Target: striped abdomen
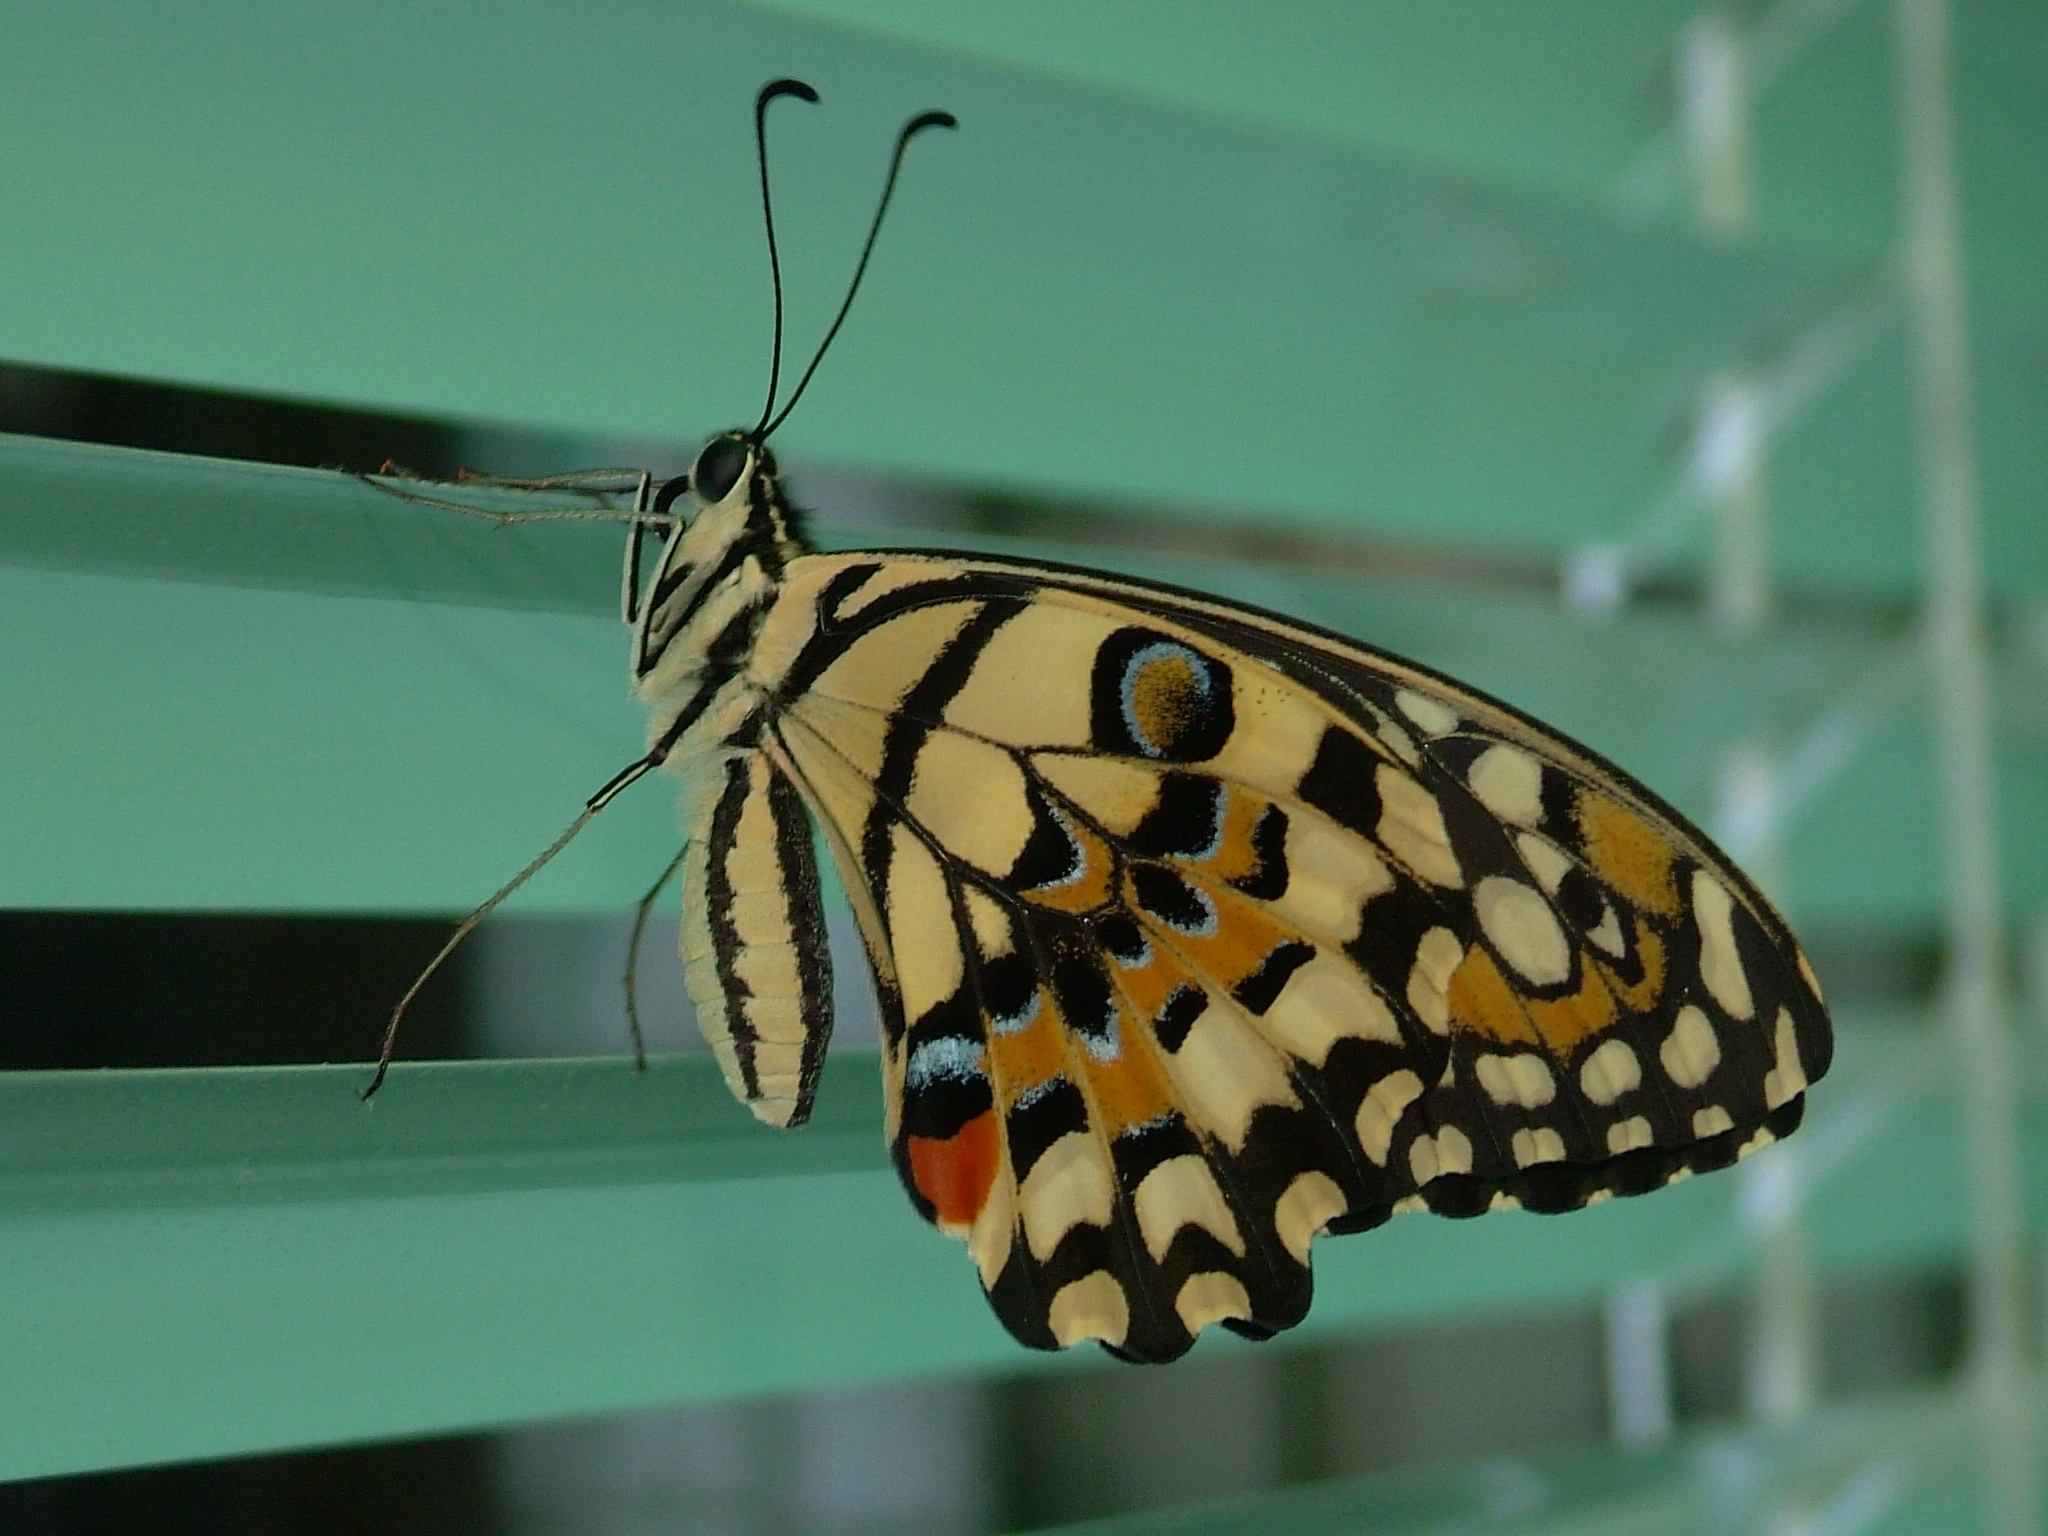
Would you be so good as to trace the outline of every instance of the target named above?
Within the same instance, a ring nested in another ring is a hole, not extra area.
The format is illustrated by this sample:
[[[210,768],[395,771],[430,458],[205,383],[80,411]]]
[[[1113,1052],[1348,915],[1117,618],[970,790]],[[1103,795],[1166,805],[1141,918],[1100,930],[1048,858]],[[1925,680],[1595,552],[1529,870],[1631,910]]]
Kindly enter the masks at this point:
[[[692,772],[683,885],[682,959],[701,1031],[719,1059],[731,1090],[764,1122],[783,1128],[802,1124],[809,1114],[832,1023],[831,988],[818,880],[808,818],[792,784],[759,751],[740,751],[709,761]]]

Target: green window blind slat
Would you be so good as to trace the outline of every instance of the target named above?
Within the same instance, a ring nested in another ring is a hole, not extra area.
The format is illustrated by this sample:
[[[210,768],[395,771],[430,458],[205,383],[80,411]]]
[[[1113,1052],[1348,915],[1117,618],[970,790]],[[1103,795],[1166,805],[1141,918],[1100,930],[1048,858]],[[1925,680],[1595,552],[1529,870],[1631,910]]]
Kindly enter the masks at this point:
[[[708,1057],[668,1059],[637,1075],[627,1060],[400,1064],[371,1109],[357,1102],[363,1066],[188,1071],[0,1074],[0,1350],[13,1385],[0,1398],[0,1477],[19,1477],[392,1436],[947,1372],[1088,1367],[1095,1356],[1041,1357],[1019,1350],[992,1320],[960,1247],[921,1224],[883,1163],[878,1065],[872,1053],[842,1052],[829,1064],[816,1125],[778,1136],[729,1100]],[[1717,1176],[1559,1219],[1505,1213],[1469,1224],[1417,1217],[1316,1249],[1317,1306],[1300,1338],[1499,1309],[1584,1303],[1654,1258],[1681,1292],[1723,1283],[1747,1262],[1738,1179]],[[1853,1028],[1803,1142],[1835,1149],[1809,1231],[1822,1270],[1906,1270],[1942,1262],[1962,1249],[1960,1172],[1946,1099],[1911,1033]]]
[[[335,474],[0,436],[0,636],[13,662],[0,682],[0,759],[13,813],[0,821],[0,903],[13,906],[332,911],[465,911],[555,835],[587,794],[643,750],[644,722],[626,694],[625,637],[615,618],[618,536],[609,528],[558,524],[507,529],[389,498]],[[1699,818],[1710,813],[1715,756],[1701,744],[1754,735],[1792,748],[1884,661],[1881,641],[1848,628],[1731,641],[1682,615],[1638,614],[1605,626],[1574,619],[1540,593],[1489,593],[1008,540],[835,531],[832,543],[943,542],[1081,560],[1202,587],[1310,619],[1442,668],[1536,713],[1606,753]],[[1809,921],[1930,922],[1940,889],[1924,721],[1909,669],[1855,721],[1848,768],[1793,829],[1788,854],[1793,915]],[[616,804],[518,900],[540,909],[620,910],[664,863],[676,840],[673,800],[658,779]],[[2048,831],[2025,811],[2048,793],[2037,678],[2021,653],[2005,677],[2006,874],[2017,903],[2048,899]]]

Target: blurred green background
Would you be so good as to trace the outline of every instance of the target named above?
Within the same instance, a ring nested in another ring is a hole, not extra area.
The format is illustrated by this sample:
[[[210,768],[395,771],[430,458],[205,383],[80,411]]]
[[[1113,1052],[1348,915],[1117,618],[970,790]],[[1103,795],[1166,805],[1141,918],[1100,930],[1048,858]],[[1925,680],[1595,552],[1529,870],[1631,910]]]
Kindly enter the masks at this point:
[[[126,7],[13,3],[0,123],[0,1065],[0,1477],[0,1513],[18,1530],[999,1531],[1105,1517],[1156,1531],[2021,1531],[2031,1513],[2048,959],[2048,10],[2037,4],[1779,0],[1774,4],[865,3]],[[765,384],[769,308],[749,110],[761,81],[788,73],[823,96],[774,113],[778,223],[798,367],[838,302],[900,121],[945,106],[962,130],[918,141],[859,306],[777,447],[825,542],[1015,549],[1168,578],[1308,618],[1448,670],[1586,739],[1710,827],[1783,901],[1836,1004],[1842,1052],[1784,1158],[1567,1220],[1410,1221],[1318,1249],[1318,1308],[1300,1337],[1258,1349],[1216,1342],[1160,1372],[1023,1358],[991,1322],[957,1251],[916,1222],[884,1167],[862,963],[837,918],[842,1036],[819,1126],[781,1139],[746,1122],[697,1056],[673,965],[653,977],[660,1065],[638,1078],[618,1060],[621,915],[672,853],[674,808],[652,785],[617,805],[468,949],[426,1005],[413,1053],[498,1060],[402,1068],[372,1115],[348,1092],[391,998],[445,933],[641,748],[616,619],[616,535],[564,526],[497,531],[379,496],[333,470],[683,466],[705,434],[753,417]],[[1946,303],[1964,315],[1971,536],[1939,545],[1982,576],[1982,607],[1933,586],[1924,325]],[[1902,151],[1927,102],[1902,88],[1916,18],[1946,44],[1958,281],[1928,286]],[[1959,732],[1981,745],[1992,788],[1942,775]],[[1929,661],[1923,614],[1962,612],[1964,646]]]

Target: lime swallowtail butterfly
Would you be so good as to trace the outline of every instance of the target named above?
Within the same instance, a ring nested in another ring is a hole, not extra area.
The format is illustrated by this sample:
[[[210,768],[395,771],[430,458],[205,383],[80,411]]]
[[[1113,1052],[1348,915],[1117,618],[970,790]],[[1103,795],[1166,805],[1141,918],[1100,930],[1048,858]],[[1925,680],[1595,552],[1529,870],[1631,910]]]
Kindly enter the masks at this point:
[[[812,828],[821,831],[856,912],[881,1007],[888,1146],[913,1205],[965,1244],[998,1317],[1022,1343],[1050,1350],[1090,1339],[1133,1361],[1176,1359],[1209,1324],[1264,1338],[1305,1317],[1315,1237],[1372,1228],[1398,1212],[1565,1211],[1723,1166],[1793,1130],[1832,1049],[1816,978],[1772,905],[1700,832],[1627,774],[1509,706],[1406,660],[1299,622],[1186,590],[1049,563],[937,552],[817,554],[808,544],[767,442],[816,370],[815,359],[777,415],[782,308],[764,144],[768,105],[812,89],[785,79],[759,93],[755,120],[776,301],[776,366],[759,423],[712,437],[683,478],[607,472],[510,483],[577,494],[579,506],[548,515],[618,517],[629,524],[625,585],[635,692],[650,710],[650,750],[592,798],[571,830],[462,928],[465,933],[627,784],[660,766],[682,780],[682,958],[701,1025],[735,1095],[771,1126],[801,1126],[815,1094],[834,1013]],[[847,316],[911,138],[954,119],[930,112],[905,125],[855,276],[825,344]],[[384,481],[400,495],[474,512],[468,505]]]

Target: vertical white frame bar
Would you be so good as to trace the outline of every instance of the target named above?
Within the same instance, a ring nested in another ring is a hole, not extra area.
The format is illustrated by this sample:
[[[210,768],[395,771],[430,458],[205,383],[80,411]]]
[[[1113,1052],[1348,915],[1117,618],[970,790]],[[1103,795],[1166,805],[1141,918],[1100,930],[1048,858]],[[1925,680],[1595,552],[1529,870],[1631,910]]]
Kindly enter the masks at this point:
[[[1926,619],[1939,776],[1946,890],[1947,966],[1944,1001],[1958,1056],[1970,1185],[1969,1370],[1981,1411],[1998,1536],[2034,1532],[2038,1499],[2031,1443],[2030,1382],[2022,1354],[2024,1240],[2018,1170],[2017,1109],[2005,993],[2003,915],[1996,851],[1989,669],[1979,565],[1974,459],[1952,93],[1951,14],[1947,0],[1894,0],[1898,119],[1903,179],[1903,262],[1919,392],[1924,531],[1928,564]]]

